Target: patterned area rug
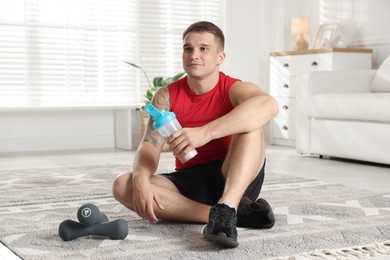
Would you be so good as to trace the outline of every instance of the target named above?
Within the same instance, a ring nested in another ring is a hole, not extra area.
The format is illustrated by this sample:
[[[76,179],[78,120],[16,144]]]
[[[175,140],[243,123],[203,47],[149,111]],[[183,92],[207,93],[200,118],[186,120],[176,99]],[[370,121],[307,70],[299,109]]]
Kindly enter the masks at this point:
[[[326,183],[311,179],[300,178],[278,173],[268,172],[261,196],[268,200],[274,209],[277,221],[274,227],[269,230],[238,229],[240,246],[234,249],[218,249],[202,239],[201,230],[203,225],[162,222],[152,225],[126,209],[115,201],[111,195],[111,185],[115,176],[130,169],[130,164],[106,164],[100,165],[48,168],[37,168],[7,171],[0,171],[0,241],[23,259],[269,259],[354,259],[390,253],[390,194],[375,194],[368,191],[358,190],[341,185]],[[95,236],[88,236],[65,242],[58,236],[58,226],[65,219],[77,220],[76,214],[79,207],[86,203],[95,203],[111,220],[122,218],[129,222],[129,235],[123,240],[113,240]],[[168,170],[171,159],[164,159],[160,171]]]

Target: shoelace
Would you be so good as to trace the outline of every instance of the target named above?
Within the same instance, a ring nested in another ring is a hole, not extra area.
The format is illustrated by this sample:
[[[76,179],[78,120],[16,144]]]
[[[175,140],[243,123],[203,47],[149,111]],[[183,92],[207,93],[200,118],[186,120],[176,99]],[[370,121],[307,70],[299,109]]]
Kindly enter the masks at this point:
[[[223,223],[227,226],[231,226],[235,221],[233,212],[230,211],[230,209],[225,209],[227,210],[219,210],[217,215],[216,213],[216,220],[221,223]],[[229,225],[226,225],[227,224]]]

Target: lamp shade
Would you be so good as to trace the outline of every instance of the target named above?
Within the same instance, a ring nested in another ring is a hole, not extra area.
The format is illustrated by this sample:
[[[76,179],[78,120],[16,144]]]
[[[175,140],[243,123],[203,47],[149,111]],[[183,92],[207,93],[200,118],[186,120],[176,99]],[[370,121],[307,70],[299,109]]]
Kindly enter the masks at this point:
[[[292,17],[291,20],[291,33],[294,35],[304,34],[308,34],[309,33],[309,29],[310,21],[309,17]]]

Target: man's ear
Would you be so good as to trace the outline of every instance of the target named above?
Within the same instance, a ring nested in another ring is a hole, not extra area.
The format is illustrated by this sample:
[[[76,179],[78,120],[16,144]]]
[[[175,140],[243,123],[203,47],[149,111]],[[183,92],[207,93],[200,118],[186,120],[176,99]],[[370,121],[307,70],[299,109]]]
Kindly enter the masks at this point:
[[[218,65],[220,65],[224,62],[226,55],[227,54],[223,51],[221,51],[220,53],[219,51],[218,58]]]

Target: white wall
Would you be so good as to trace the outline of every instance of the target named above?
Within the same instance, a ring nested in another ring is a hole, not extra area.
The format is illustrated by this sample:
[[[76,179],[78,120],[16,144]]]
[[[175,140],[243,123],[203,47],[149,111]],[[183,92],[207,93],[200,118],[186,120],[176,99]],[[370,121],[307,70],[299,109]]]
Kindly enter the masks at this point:
[[[320,23],[342,23],[345,27],[349,29],[349,33],[352,47],[373,48],[373,68],[377,68],[390,53],[390,18],[389,14],[390,8],[390,1],[386,0],[320,0]]]

